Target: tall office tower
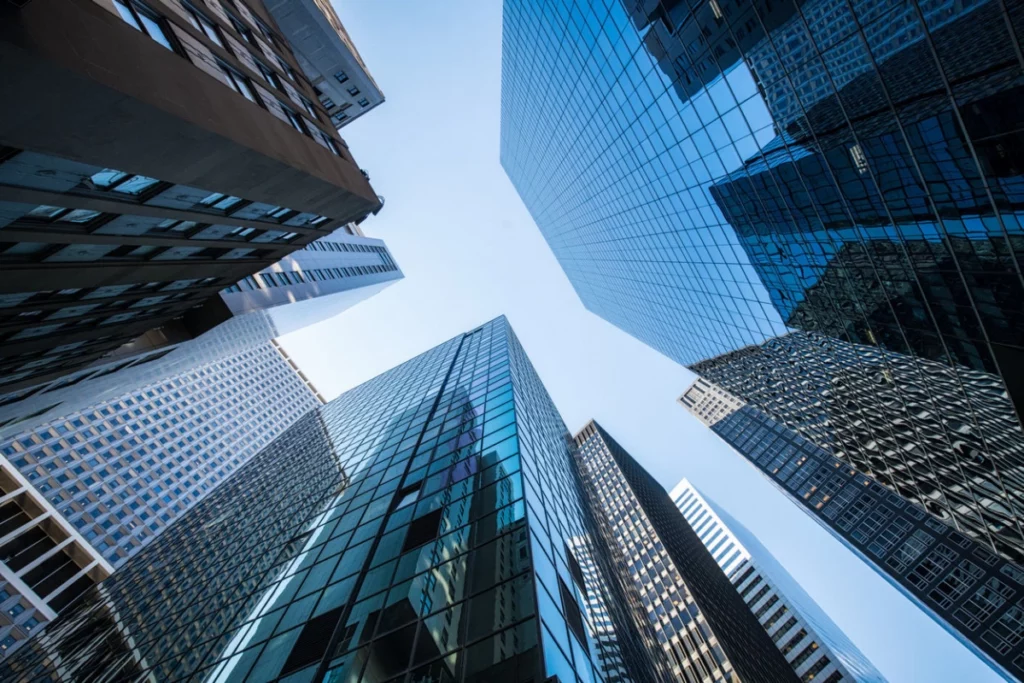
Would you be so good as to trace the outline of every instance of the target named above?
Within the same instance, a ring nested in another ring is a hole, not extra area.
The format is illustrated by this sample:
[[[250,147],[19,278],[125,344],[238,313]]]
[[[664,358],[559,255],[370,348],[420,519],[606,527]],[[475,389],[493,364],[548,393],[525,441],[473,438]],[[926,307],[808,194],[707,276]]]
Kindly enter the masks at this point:
[[[341,128],[384,101],[384,96],[340,21],[329,0],[266,0],[265,4],[295,51],[295,55],[310,81],[319,100],[336,126]]]
[[[5,495],[0,510],[3,525],[0,549],[0,654],[13,653],[40,624],[50,620],[82,592],[135,555],[303,415],[321,405],[324,401],[277,343],[257,335],[257,341],[231,353],[222,352],[211,361],[196,347],[191,365],[181,358],[156,363],[149,376],[134,375],[135,385],[109,387],[106,397],[80,395],[52,417],[0,439],[0,487]],[[127,370],[112,377],[133,378]]]
[[[669,494],[689,524],[790,664],[800,679],[806,681],[884,683],[885,679],[817,604],[745,527],[711,504],[688,480],[684,479]]]
[[[1020,430],[1002,383],[994,375],[842,341],[815,333],[793,332],[757,346],[747,347],[692,366],[703,377],[798,433],[953,527],[973,537],[1007,559],[1024,564],[1024,433]]]
[[[935,519],[921,509],[752,406],[729,396],[729,401],[740,404],[721,411],[711,407],[729,393],[702,379],[682,396],[679,402],[758,469],[785,494],[841,542],[919,606],[951,634],[1005,676],[1015,679],[1024,676],[1024,569],[999,557],[982,545]]]
[[[258,0],[41,0],[0,8],[0,51],[7,99],[21,103],[0,112],[0,307],[0,392],[15,391],[77,370],[173,319],[184,317],[193,337],[220,320],[203,312],[206,303],[219,303],[218,292],[331,232],[378,209],[381,202],[349,153],[271,15]]]
[[[969,529],[1015,559],[1024,539],[1021,505],[1024,397],[1024,281],[1021,277],[1024,231],[1017,217],[1024,158],[1017,108],[1005,104],[1019,99],[1021,5],[987,0],[962,4],[948,0],[766,2],[587,2],[571,7],[560,0],[506,0],[504,13],[501,162],[587,308],[674,359],[702,373],[709,361],[743,349],[788,344],[790,331],[817,345],[818,368],[834,378],[837,393],[856,388],[827,408],[807,405],[800,422],[817,424],[845,449],[863,451],[877,463],[866,474],[915,466],[932,479],[922,492],[931,512]],[[787,373],[805,383],[822,383],[794,357],[764,356],[770,371],[747,380]],[[864,406],[886,406],[879,423],[861,431]]]
[[[275,680],[503,682],[602,680],[591,605],[599,605],[604,647],[614,646],[632,681],[659,681],[626,611],[630,604],[613,598],[607,559],[599,550],[573,468],[571,437],[504,317],[442,344],[309,412],[102,584],[90,590],[1,665],[4,680],[55,681],[87,675],[110,680]],[[582,574],[576,553],[595,571]]]
[[[0,392],[0,438],[13,430],[25,430],[49,418],[76,409],[75,405],[90,404],[112,391],[121,392],[186,371],[200,363],[226,357],[333,316],[371,296],[404,276],[382,240],[367,238],[354,223],[311,244],[215,295],[202,308],[212,322],[224,320],[195,339],[182,319],[167,322],[111,352],[83,370],[13,392]]]
[[[771,683],[798,680],[795,674],[713,558],[659,484],[593,420],[575,436],[582,479],[598,518],[605,520],[601,526],[606,542],[621,554],[620,568],[635,584],[658,639],[670,659],[675,680],[691,682],[736,680]],[[806,644],[807,660],[817,649]]]

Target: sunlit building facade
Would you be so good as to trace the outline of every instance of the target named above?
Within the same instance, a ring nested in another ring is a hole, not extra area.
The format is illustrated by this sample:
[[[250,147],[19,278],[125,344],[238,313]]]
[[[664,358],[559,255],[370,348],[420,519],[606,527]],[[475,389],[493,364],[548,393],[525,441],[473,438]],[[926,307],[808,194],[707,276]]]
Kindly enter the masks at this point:
[[[771,683],[799,680],[704,545],[669,499],[668,494],[636,461],[593,420],[575,436],[578,461],[584,484],[607,544],[615,548],[619,570],[633,583],[675,680],[696,683],[703,681],[740,681]]]
[[[276,341],[258,337],[232,352],[221,351],[213,361],[205,357],[203,345],[195,344],[191,358],[176,357],[111,375],[128,383],[119,387],[93,381],[99,395],[67,390],[65,409],[51,411],[59,417],[30,421],[32,427],[14,431],[0,439],[0,466],[9,485],[0,484],[7,500],[0,508],[5,526],[0,552],[0,594],[18,598],[0,614],[0,656],[16,651],[40,624],[52,619],[80,593],[139,552],[297,420],[324,401]]]
[[[593,524],[574,473],[572,439],[505,319],[500,318],[442,344],[306,414],[98,587],[90,590],[2,665],[5,680],[55,681],[88,673],[110,679],[252,681],[326,680],[476,682],[660,680],[628,615],[629,605],[608,581],[608,561],[594,540]],[[600,667],[613,661],[611,677]]]
[[[701,416],[685,393],[679,402],[760,471],[783,493],[923,610],[951,634],[1005,677],[1020,678],[1024,673],[1024,568],[1004,559],[976,541],[927,514],[924,509],[908,501],[748,403],[710,418]],[[712,394],[701,387],[695,401]]]
[[[684,479],[669,493],[679,510],[732,584],[802,681],[885,683],[885,679],[837,626],[748,530],[708,501],[688,480]]]

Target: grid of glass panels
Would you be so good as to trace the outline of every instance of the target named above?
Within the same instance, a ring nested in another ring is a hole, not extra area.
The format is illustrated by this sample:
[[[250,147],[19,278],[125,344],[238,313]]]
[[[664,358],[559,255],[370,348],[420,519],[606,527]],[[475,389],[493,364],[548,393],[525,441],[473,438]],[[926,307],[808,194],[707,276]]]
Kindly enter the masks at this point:
[[[1024,439],[1002,383],[993,375],[834,339],[813,333],[796,332],[697,364],[693,367],[704,377],[756,407],[951,526],[975,538],[1008,559],[1024,562]]]
[[[782,391],[794,385],[824,387],[832,400],[789,405],[786,423],[828,433],[819,443],[849,454],[863,470],[1011,558],[1023,558],[1021,455],[1024,451],[1024,308],[1022,193],[1021,97],[1023,12],[1020,5],[989,0],[817,0],[774,2],[763,0],[662,0],[640,4],[623,0],[506,0],[503,32],[502,163],[587,308],[701,374],[723,356],[761,346],[758,373],[744,367],[745,399],[787,400]],[[778,352],[793,340],[812,339],[817,362],[807,368],[803,354]],[[792,379],[781,388],[777,374]]]
[[[940,624],[982,657],[1003,667],[1015,677],[1024,676],[1024,570],[926,514],[925,512],[749,405],[743,407],[714,425],[712,429],[808,511],[813,517],[932,614]]]
[[[159,680],[392,682],[397,681],[475,682],[536,680],[546,670],[564,683],[601,683],[610,680],[599,670],[583,583],[569,570],[566,534],[587,545],[565,428],[504,318],[442,345],[350,391],[324,407],[306,415],[98,588],[62,615],[7,662],[6,676],[24,680],[57,680],[49,666],[58,654],[65,672],[100,671],[119,681],[152,674]],[[592,598],[605,588],[598,583],[585,586]]]

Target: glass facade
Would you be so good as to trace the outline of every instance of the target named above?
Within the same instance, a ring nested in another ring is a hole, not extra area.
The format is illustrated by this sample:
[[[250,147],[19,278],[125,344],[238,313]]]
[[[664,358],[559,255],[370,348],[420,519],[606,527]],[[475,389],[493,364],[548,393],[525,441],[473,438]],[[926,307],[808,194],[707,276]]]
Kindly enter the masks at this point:
[[[780,418],[767,401],[785,401],[782,384],[829,389],[830,402],[794,403],[782,421],[825,434],[820,438],[805,434],[937,516],[1015,560],[1024,548],[1020,507],[1024,401],[1023,229],[1019,219],[1022,153],[1017,108],[1022,68],[1018,39],[1024,20],[1019,3],[867,0],[734,1],[506,0],[504,11],[501,162],[587,308],[700,374],[748,349],[812,345],[814,351],[759,353],[759,373],[742,368],[730,390]]]
[[[672,672],[672,680],[699,683],[703,681],[740,681],[772,683],[798,680],[711,555],[658,484],[598,424],[591,422],[575,437],[578,461],[585,487],[607,543],[613,547],[619,569],[633,585],[660,646],[660,654]]]
[[[93,674],[108,680],[313,681],[521,682],[541,680],[580,683],[649,679],[650,663],[610,585],[573,469],[571,438],[505,318],[500,318],[431,349],[304,416],[103,583],[91,590],[2,665],[5,680],[43,681]]]
[[[710,421],[710,428],[832,534],[922,608],[955,637],[1006,676],[1019,679],[1024,673],[1024,571],[1017,565],[1007,561],[929,514],[752,406],[746,404]]]
[[[885,683],[885,679],[826,614],[748,530],[709,502],[688,480],[684,479],[669,493],[683,516],[771,638],[802,681]]]

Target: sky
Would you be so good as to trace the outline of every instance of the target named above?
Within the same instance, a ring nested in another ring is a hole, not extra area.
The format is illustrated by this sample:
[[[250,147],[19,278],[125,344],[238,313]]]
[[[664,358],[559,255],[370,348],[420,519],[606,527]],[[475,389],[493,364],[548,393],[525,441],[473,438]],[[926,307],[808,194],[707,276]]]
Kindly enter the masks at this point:
[[[341,130],[354,155],[386,202],[380,214],[363,222],[365,234],[385,240],[406,278],[334,318],[283,337],[282,344],[328,399],[434,346],[505,313],[571,431],[575,432],[593,417],[669,490],[684,476],[752,532],[890,681],[997,681],[1002,679],[838,542],[675,401],[695,378],[682,367],[585,310],[499,164],[501,7],[500,0],[351,0],[334,6],[387,100]]]

